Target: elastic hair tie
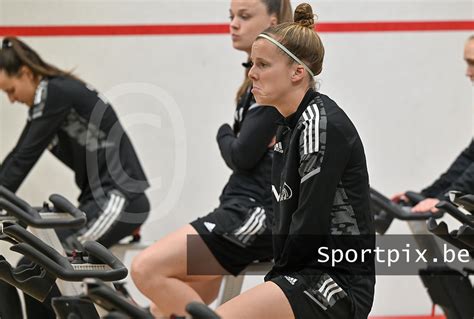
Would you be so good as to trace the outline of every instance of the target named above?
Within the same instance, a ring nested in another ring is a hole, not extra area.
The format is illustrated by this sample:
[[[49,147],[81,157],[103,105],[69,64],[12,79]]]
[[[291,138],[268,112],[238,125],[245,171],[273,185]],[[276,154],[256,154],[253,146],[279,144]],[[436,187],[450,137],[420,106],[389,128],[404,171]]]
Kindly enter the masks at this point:
[[[12,47],[12,42],[8,39],[3,39],[2,44],[2,49],[6,49]]]

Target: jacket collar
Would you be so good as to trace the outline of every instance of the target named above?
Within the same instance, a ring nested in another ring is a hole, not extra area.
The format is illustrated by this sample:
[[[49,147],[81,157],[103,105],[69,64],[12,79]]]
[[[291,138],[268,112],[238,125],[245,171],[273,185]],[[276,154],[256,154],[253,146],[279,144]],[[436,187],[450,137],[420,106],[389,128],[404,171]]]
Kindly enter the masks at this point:
[[[298,121],[302,114],[310,103],[318,94],[314,89],[310,88],[305,94],[296,111],[292,114],[287,117],[286,118],[282,117],[279,124],[282,124],[291,128],[291,129],[295,128],[298,122]]]

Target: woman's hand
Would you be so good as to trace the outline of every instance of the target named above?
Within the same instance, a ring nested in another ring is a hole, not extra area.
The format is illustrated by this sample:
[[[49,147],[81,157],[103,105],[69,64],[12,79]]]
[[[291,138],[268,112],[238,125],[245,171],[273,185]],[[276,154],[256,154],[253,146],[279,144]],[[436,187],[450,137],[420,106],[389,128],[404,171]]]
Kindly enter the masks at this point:
[[[399,203],[400,201],[404,201],[408,202],[409,201],[404,192],[400,193],[398,193],[394,195],[391,197],[391,201],[396,202],[394,203]]]
[[[416,213],[429,212],[435,213],[439,210],[435,207],[440,201],[441,200],[434,198],[428,198],[420,202],[411,209],[412,212]]]

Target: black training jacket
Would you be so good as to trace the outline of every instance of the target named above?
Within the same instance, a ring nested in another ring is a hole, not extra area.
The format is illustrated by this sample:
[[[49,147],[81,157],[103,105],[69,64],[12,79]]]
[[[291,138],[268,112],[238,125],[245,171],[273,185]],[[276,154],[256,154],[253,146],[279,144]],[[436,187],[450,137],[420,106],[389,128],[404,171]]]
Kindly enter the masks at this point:
[[[433,184],[422,190],[422,194],[427,197],[436,198],[443,200],[447,199],[445,195],[449,190],[454,190],[470,194],[474,194],[474,140],[472,140],[468,147],[459,155],[446,172],[439,177]]]
[[[275,265],[267,278],[304,269],[312,269],[321,270],[334,275],[335,280],[342,273],[354,273],[358,271],[365,274],[373,274],[374,268],[373,260],[368,256],[365,263],[339,264],[334,268],[323,262],[317,261],[324,256],[318,254],[318,248],[323,247],[346,250],[351,249],[374,249],[375,241],[373,219],[369,203],[369,185],[365,154],[361,140],[352,122],[333,100],[326,96],[310,89],[304,97],[296,112],[282,121],[282,125],[278,128],[274,155],[272,179],[272,188],[274,195],[274,219],[273,237]]]
[[[269,145],[276,134],[277,120],[282,117],[274,107],[257,105],[249,89],[239,101],[235,113],[234,130],[227,124],[222,125],[218,130],[217,139],[221,154],[228,167],[233,171],[222,193],[220,200],[224,202],[233,198],[251,199],[260,205],[264,206],[267,212],[271,212],[271,171],[273,151]]]
[[[16,145],[3,162],[0,168],[0,183],[15,193],[46,148],[62,162],[74,171],[76,184],[81,190],[79,201],[91,198],[94,192],[98,192],[116,189],[120,190],[127,198],[132,199],[138,193],[142,193],[149,185],[131,142],[120,123],[114,110],[104,97],[86,84],[71,77],[54,77],[43,79],[39,84],[35,95],[34,104],[28,111],[28,116],[26,124]]]

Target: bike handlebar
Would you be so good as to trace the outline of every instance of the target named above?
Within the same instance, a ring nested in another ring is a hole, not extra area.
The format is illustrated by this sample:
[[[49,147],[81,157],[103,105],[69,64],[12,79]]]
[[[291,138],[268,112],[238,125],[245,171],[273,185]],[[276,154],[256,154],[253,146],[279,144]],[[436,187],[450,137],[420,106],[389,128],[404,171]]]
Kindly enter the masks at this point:
[[[96,242],[89,241],[84,244],[84,252],[89,255],[88,261],[93,265],[98,263],[98,261],[110,267],[112,269],[82,270],[78,270],[74,268],[67,258],[58,253],[55,249],[47,245],[35,236],[20,226],[15,224],[11,224],[3,227],[3,233],[15,239],[18,243],[12,246],[11,250],[24,255],[42,266],[49,272],[61,279],[68,281],[81,281],[86,278],[91,277],[107,281],[115,281],[120,280],[126,277],[128,273],[127,269],[120,260],[110,253],[108,249]]]
[[[432,217],[435,218],[440,218],[444,215],[442,211],[434,213],[429,212],[421,213],[414,213],[393,202],[389,199],[371,187],[370,192],[371,198],[376,204],[382,208],[389,214],[393,217],[398,219],[407,221],[414,220],[427,220]],[[415,199],[416,203],[420,201],[416,201],[416,199],[421,199],[422,195],[412,192],[407,192],[406,195],[411,201]]]
[[[49,197],[49,199],[56,208],[64,212],[68,218],[64,218],[60,213],[54,213],[55,216],[48,218],[42,218],[40,213],[26,202],[4,187],[0,185],[0,209],[3,209],[11,215],[27,225],[37,228],[79,228],[85,225],[86,221],[87,221],[85,213],[78,209],[74,205],[61,195],[54,194]]]
[[[444,201],[442,201],[435,206],[439,209],[446,212],[462,223],[467,225],[471,227],[474,227],[474,220],[473,220],[466,215],[464,214],[452,204],[448,202]]]

